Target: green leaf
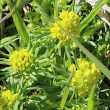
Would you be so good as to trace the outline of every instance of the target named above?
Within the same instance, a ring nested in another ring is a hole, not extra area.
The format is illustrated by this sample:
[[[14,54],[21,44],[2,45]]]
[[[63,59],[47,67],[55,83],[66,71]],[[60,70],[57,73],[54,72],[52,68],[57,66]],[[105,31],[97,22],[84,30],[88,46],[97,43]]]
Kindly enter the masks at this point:
[[[53,64],[57,67],[55,68],[59,68],[57,69],[63,74],[67,74],[69,72],[63,68],[58,64]]]
[[[31,20],[24,19],[25,22],[26,20],[26,22],[34,24],[41,27],[46,27],[46,25],[41,24],[43,23],[33,21]]]
[[[2,80],[3,83],[6,83],[5,81],[3,82],[3,80],[7,78],[7,76],[3,76],[0,78],[0,82]],[[6,84],[4,84],[4,85],[5,85]],[[7,84],[6,85],[7,87]]]
[[[97,86],[93,85],[89,98],[88,103],[88,110],[94,110],[94,100],[95,88]]]
[[[16,100],[14,108],[14,110],[18,110],[19,100]]]
[[[37,32],[50,32],[50,28],[39,28],[41,29],[37,29]]]
[[[17,37],[18,36],[14,36],[10,37],[7,37],[0,40],[0,44],[6,43],[7,42]]]
[[[13,14],[20,10],[23,6],[27,4],[30,0],[17,0],[16,4],[12,9],[10,12],[11,13],[8,13],[5,17],[0,20],[0,23],[12,16]]]
[[[14,50],[12,46],[8,45],[4,45],[4,48],[11,54],[12,54]]]
[[[37,74],[47,77],[56,79],[60,79],[54,75],[53,75],[49,73],[37,73]]]
[[[17,50],[19,50],[20,49],[18,45],[16,43],[12,42],[11,45]]]
[[[65,51],[69,61],[71,62],[71,56],[69,50],[69,49],[66,45],[65,47]]]
[[[56,21],[60,19],[58,17],[59,7],[59,0],[55,0],[54,3],[54,18]]]
[[[96,47],[97,45],[92,41],[88,41],[92,46]]]
[[[0,69],[0,71],[8,71],[8,70],[13,68],[12,67],[6,67],[2,69]],[[3,74],[5,75],[10,73],[7,72],[6,74],[6,72],[2,73],[0,72],[0,74],[4,75]]]
[[[92,21],[93,18],[97,15],[100,10],[104,5],[105,4],[109,1],[107,0],[99,0],[97,4],[95,6],[87,17],[81,22],[81,26],[80,31],[84,29],[88,24],[91,20]]]
[[[9,57],[10,55],[5,53],[1,51],[0,50],[0,54],[6,57]]]
[[[30,74],[30,78],[35,79],[33,80],[37,80],[36,76],[35,76],[32,74]]]
[[[80,2],[74,9],[74,13],[77,14],[78,14],[78,13],[82,6],[83,6],[84,2]]]
[[[44,9],[44,8],[37,4],[37,5],[41,12],[41,16],[43,20],[45,23],[49,23],[50,20],[48,15]]]
[[[0,48],[1,48],[12,43],[12,41],[15,41],[19,39],[20,38],[13,38],[13,39],[6,42],[2,42],[2,45],[0,42]],[[17,37],[17,36],[16,35],[16,37]]]
[[[67,82],[67,86],[66,84],[64,92],[60,105],[60,109],[58,110],[63,110],[65,104],[69,93],[69,89],[72,78],[73,77],[74,67],[73,67],[72,71]]]
[[[20,36],[21,36],[21,41],[23,41],[24,45],[26,44],[27,46],[29,39],[29,37],[25,28],[22,21],[18,12],[16,13],[12,16],[16,27]],[[11,1],[9,0],[7,0],[7,3],[10,8],[10,11],[13,7],[13,5]],[[22,2],[21,1],[21,3],[22,3]]]
[[[10,65],[10,62],[4,61],[0,61],[0,64],[5,65]]]

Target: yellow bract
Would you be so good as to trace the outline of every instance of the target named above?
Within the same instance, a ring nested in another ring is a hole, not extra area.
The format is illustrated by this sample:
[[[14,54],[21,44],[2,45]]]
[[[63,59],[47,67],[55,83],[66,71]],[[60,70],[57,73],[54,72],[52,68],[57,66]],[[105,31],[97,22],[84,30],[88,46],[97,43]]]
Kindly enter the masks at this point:
[[[71,86],[77,89],[78,89],[78,95],[80,96],[84,96],[89,94],[94,84],[95,84],[97,85],[99,80],[103,78],[102,77],[100,70],[96,67],[94,63],[90,62],[89,62],[84,58],[82,59],[78,59],[79,63],[79,69],[78,69],[74,71],[75,73],[74,77],[72,79]]]
[[[19,51],[15,50],[14,53],[10,55],[9,61],[12,62],[12,69],[14,69],[16,71],[21,72],[25,71],[29,72],[30,71],[33,64],[33,60],[34,56],[33,54],[29,53],[27,49],[23,49]]]
[[[77,15],[72,11],[70,12],[66,11],[62,11],[62,13],[60,15],[61,20],[57,21],[60,25],[74,37],[76,38],[76,36],[80,34],[80,23],[78,19],[78,15]],[[55,38],[59,39],[59,43],[65,46],[72,43],[73,42],[69,37],[69,35],[68,37],[64,31],[63,33],[63,30],[56,24],[58,23],[54,23],[54,28],[53,26],[50,30],[52,33],[52,37]]]

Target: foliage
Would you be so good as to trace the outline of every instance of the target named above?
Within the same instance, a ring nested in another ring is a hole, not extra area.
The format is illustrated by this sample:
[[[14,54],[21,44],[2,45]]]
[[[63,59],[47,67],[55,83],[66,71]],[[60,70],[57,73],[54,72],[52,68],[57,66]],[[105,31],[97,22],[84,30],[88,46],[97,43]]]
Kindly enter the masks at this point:
[[[110,65],[110,49],[109,45],[110,39],[109,35],[110,33],[108,26],[106,26],[106,31],[105,28],[104,23],[97,15],[100,10],[104,5],[104,4],[109,3],[108,0],[99,0],[96,6],[92,9],[89,4],[84,1],[82,1],[76,5],[75,0],[33,0],[29,2],[29,0],[16,0],[8,1],[2,0],[0,4],[0,30],[0,62],[1,66],[0,71],[0,88],[1,86],[0,95],[1,93],[0,101],[4,103],[0,103],[0,110],[29,110],[33,109],[38,110],[89,110],[106,110],[110,108],[109,103],[110,95],[109,88],[110,88],[107,82],[110,78],[110,73],[109,69]],[[5,12],[9,12],[10,9],[10,13],[3,18]],[[25,11],[29,7],[29,12]],[[26,7],[22,6],[26,5]]]

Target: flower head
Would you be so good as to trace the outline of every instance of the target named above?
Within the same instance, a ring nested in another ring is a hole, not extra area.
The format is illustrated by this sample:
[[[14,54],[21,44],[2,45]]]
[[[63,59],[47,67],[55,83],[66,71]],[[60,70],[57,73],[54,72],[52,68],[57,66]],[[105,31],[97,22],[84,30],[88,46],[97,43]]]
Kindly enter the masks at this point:
[[[91,90],[93,85],[96,84],[98,84],[98,82],[101,78],[102,80],[102,76],[100,71],[96,66],[94,63],[90,62],[89,63],[86,59],[82,58],[84,59],[78,59],[79,63],[79,70],[78,68],[75,72],[74,70],[75,74],[74,77],[72,79],[71,86],[77,89],[78,89],[78,95],[81,96],[85,96],[89,94]]]
[[[15,50],[13,54],[11,54],[9,60],[12,64],[12,69],[14,69],[14,70],[19,72],[28,71],[26,72],[30,71],[33,64],[33,60],[34,56],[31,52],[30,54],[27,49],[23,49],[19,51]]]
[[[12,95],[10,90],[6,90],[8,91],[3,91],[1,96],[0,99],[0,110],[9,110],[10,107],[12,103],[18,99],[19,101],[21,99],[21,95],[20,97],[19,93],[13,94]]]
[[[66,11],[62,11],[62,13],[60,15],[61,20],[57,21],[60,25],[74,37],[76,38],[76,36],[80,34],[80,23],[78,19],[78,15],[77,15],[72,11],[70,12]],[[55,38],[59,39],[59,43],[65,46],[72,43],[73,41],[69,38],[68,34],[67,36],[65,32],[63,32],[63,30],[56,24],[58,23],[54,23],[54,28],[53,26],[50,30],[52,33],[52,37]]]

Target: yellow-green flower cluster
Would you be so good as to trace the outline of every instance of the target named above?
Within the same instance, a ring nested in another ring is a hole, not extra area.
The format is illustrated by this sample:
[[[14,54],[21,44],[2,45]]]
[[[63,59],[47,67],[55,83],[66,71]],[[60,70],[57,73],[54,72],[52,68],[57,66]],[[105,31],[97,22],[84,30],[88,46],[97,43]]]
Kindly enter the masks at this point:
[[[29,72],[30,71],[33,64],[33,60],[34,56],[31,52],[30,54],[27,49],[23,49],[19,51],[15,50],[13,54],[10,55],[9,61],[12,62],[12,69],[14,69],[16,71],[21,72],[25,71]]]
[[[82,58],[84,59],[78,59],[79,63],[79,69],[75,70],[75,74],[73,78],[72,79],[71,86],[77,89],[78,89],[78,95],[80,96],[84,96],[89,94],[94,84],[98,84],[98,82],[102,77],[100,70],[96,67],[94,63],[90,62],[89,63],[86,59]]]
[[[12,103],[18,99],[19,101],[21,99],[21,95],[20,97],[19,93],[13,94],[12,95],[10,90],[8,90],[3,92],[2,93],[2,94],[0,98],[0,110],[9,110],[10,107]]]
[[[72,11],[70,12],[66,11],[62,11],[62,13],[60,15],[61,20],[57,21],[60,25],[74,37],[76,38],[76,36],[80,34],[80,23],[78,19],[78,15],[77,15]],[[59,43],[65,46],[73,42],[69,37],[70,36],[67,36],[65,32],[59,27],[57,23],[54,23],[54,28],[53,26],[50,30],[52,33],[52,37],[55,38],[59,39]]]

